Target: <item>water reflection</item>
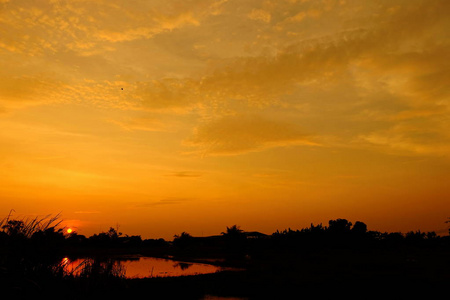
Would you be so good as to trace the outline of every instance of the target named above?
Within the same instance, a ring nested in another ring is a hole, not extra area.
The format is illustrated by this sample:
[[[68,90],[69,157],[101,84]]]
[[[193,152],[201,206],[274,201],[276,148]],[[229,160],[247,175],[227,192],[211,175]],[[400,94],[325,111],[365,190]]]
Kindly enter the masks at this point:
[[[190,275],[207,274],[225,270],[224,268],[208,264],[176,261],[170,259],[166,259],[150,257],[143,257],[135,256],[133,257],[118,257],[114,259],[114,263],[119,264],[121,269],[125,270],[125,277],[130,278],[162,277],[185,276]],[[71,260],[66,257],[62,259],[61,264],[64,265],[65,271],[69,274],[79,275],[85,265],[92,263],[92,259],[79,259]]]
[[[186,270],[192,266],[194,264],[190,263],[179,262],[173,265],[175,269],[177,267],[182,268],[180,269],[184,271],[185,270]]]

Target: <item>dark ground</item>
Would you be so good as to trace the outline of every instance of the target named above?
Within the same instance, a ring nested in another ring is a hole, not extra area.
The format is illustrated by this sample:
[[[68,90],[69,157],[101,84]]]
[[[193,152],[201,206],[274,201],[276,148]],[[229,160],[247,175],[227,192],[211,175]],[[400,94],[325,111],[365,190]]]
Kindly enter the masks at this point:
[[[31,280],[22,283],[16,288],[8,291],[14,299],[27,299],[31,297],[41,297],[48,299],[201,299],[206,295],[214,295],[224,297],[240,297],[248,299],[290,299],[335,297],[339,295],[369,299],[377,297],[388,298],[423,297],[427,299],[438,299],[439,292],[445,291],[445,298],[450,288],[450,252],[446,249],[436,249],[409,247],[402,247],[394,250],[372,249],[357,250],[338,249],[301,252],[287,251],[274,253],[261,252],[252,257],[235,258],[228,263],[236,267],[245,267],[244,271],[228,271],[212,274],[170,278],[125,279],[117,278],[92,278],[42,281],[36,284]]]
[[[321,225],[294,231],[290,229],[270,235],[243,232],[236,226],[227,229],[227,233],[220,236],[197,238],[183,232],[170,243],[163,240],[141,240],[139,236],[121,237],[114,229],[89,238],[76,235],[64,236],[62,232],[51,227],[44,231],[40,230],[29,236],[22,234],[23,222],[8,221],[0,233],[0,299],[194,299],[199,300],[208,295],[246,299],[291,299],[340,297],[370,299],[403,299],[410,298],[436,299],[447,298],[450,291],[450,236],[440,237],[434,233],[410,232],[406,234],[367,231],[365,223],[357,222],[353,225],[345,219],[330,220],[328,228]],[[183,261],[214,261],[218,265],[237,268],[241,270],[193,276],[161,278],[126,279],[109,256],[125,254],[138,254],[146,256],[167,257]],[[81,276],[67,276],[57,263],[65,256],[73,258],[87,256],[95,258],[95,263],[84,269]]]

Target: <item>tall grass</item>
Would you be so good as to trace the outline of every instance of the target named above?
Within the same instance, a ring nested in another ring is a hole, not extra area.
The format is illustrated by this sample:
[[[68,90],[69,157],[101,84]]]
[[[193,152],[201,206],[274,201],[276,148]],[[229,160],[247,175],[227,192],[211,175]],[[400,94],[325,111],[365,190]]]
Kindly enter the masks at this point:
[[[59,227],[61,223],[60,214],[29,218],[12,218],[12,209],[8,215],[0,221],[0,290],[22,294],[30,294],[55,291],[63,287],[73,287],[88,292],[93,290],[106,289],[116,286],[120,286],[121,281],[125,276],[125,270],[120,263],[109,260],[86,260],[71,271],[67,268],[67,264],[64,260],[64,243],[65,237],[63,233],[63,229]]]
[[[81,265],[78,276],[83,277],[88,279],[97,278],[104,278],[102,279],[111,278],[125,278],[125,274],[126,270],[125,267],[120,263],[122,262],[112,259],[103,260],[95,259],[90,259],[84,261]]]
[[[10,236],[22,236],[26,238],[30,238],[34,233],[41,232],[48,230],[55,230],[59,226],[62,221],[60,218],[60,212],[54,216],[49,215],[39,218],[40,217],[31,218],[33,219],[26,218],[19,220],[15,219],[11,219],[11,214],[13,210],[11,210],[7,217],[3,218],[0,222],[1,233],[3,232]]]
[[[125,278],[126,268],[118,260],[114,259],[105,259],[91,258],[85,259],[78,263],[76,261],[72,262],[67,258],[63,258],[59,263],[54,265],[54,272],[64,277],[83,278],[89,279],[90,278]]]

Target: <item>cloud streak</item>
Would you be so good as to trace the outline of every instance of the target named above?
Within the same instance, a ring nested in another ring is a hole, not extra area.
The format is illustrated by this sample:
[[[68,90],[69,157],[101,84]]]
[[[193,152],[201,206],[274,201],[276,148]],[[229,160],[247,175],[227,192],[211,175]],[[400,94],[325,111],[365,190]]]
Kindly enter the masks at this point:
[[[190,201],[193,200],[189,198],[175,197],[168,197],[170,198],[165,198],[158,201],[155,201],[143,203],[136,205],[136,207],[143,207],[141,208],[150,207],[160,206],[171,205],[175,205],[185,203]]]
[[[235,115],[228,116],[203,124],[197,128],[193,136],[186,141],[187,145],[198,147],[201,153],[208,155],[232,155],[262,150],[268,148],[292,145],[299,145],[318,146],[319,144],[313,140],[313,138],[305,134],[300,130],[291,124],[279,121],[272,120],[256,115]]]
[[[168,176],[182,178],[197,178],[202,176],[203,174],[198,172],[180,171],[178,172],[173,172],[165,176]]]

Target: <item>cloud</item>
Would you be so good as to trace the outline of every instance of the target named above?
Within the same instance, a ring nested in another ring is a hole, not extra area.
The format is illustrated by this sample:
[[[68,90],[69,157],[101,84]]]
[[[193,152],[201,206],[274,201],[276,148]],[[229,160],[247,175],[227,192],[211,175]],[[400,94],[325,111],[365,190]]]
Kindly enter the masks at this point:
[[[389,14],[390,5],[381,6],[380,13],[385,12],[378,20],[367,21],[358,27],[346,28],[332,34],[310,39],[293,39],[290,43],[278,48],[276,54],[263,54],[252,56],[243,56],[221,61],[212,61],[212,69],[199,78],[181,79],[168,78],[140,84],[142,97],[149,100],[144,101],[144,105],[151,109],[160,109],[164,107],[191,107],[198,104],[211,106],[231,100],[242,100],[252,105],[269,105],[278,104],[283,101],[282,97],[295,93],[305,84],[320,84],[329,81],[338,81],[344,77],[353,77],[356,82],[358,75],[355,66],[372,74],[371,80],[376,82],[389,77],[389,73],[395,76],[402,67],[398,65],[398,61],[407,61],[410,65],[421,64],[420,60],[426,60],[427,51],[419,52],[410,47],[422,38],[430,36],[434,30],[445,23],[441,17],[431,20],[421,15],[422,2],[415,8]],[[398,74],[410,82],[426,79],[420,76],[423,71],[416,69],[419,73],[416,79],[405,73]],[[433,10],[425,15],[432,15],[442,7],[432,4]],[[393,60],[394,64],[388,64],[387,69],[384,63],[390,56]],[[278,33],[267,30],[267,37],[274,37]],[[420,48],[431,49],[435,46],[418,44]],[[437,61],[443,61],[442,56],[436,55]],[[411,20],[417,20],[413,26],[408,25]],[[444,54],[448,47],[444,47],[440,52]],[[443,71],[444,67],[436,65],[435,67]],[[424,11],[430,11],[429,6]],[[428,83],[433,84],[431,79]]]
[[[98,211],[76,211],[73,213],[78,214],[98,214],[102,212]]]
[[[173,172],[165,176],[167,176],[183,178],[194,178],[201,177],[202,175],[202,173],[196,172],[182,171],[178,171],[180,172]]]
[[[280,116],[270,119],[255,116],[282,107],[296,116],[302,129],[322,136],[331,135],[345,139],[376,134],[372,127],[381,125],[399,133],[405,120],[429,118],[431,127],[443,128],[443,115],[449,111],[449,90],[450,48],[447,36],[449,2],[413,0],[404,5],[402,1],[380,1],[376,4],[353,1],[253,1],[241,2],[200,0],[196,1],[137,1],[132,5],[125,5],[120,1],[87,1],[74,5],[68,2],[34,2],[24,8],[20,1],[3,4],[6,8],[0,24],[6,34],[0,36],[1,53],[16,60],[8,66],[13,76],[5,72],[0,75],[1,105],[9,109],[13,104],[63,102],[83,102],[102,107],[109,107],[152,114],[152,118],[125,118],[111,121],[129,131],[150,131],[165,130],[164,123],[156,114],[194,114],[189,127],[197,126],[195,134],[186,141],[189,145],[215,155],[244,153],[301,141],[311,141],[291,125],[279,125]],[[408,122],[408,127],[420,128],[423,122]],[[33,64],[44,73],[28,72]],[[27,55],[34,58],[25,64],[19,63]],[[400,136],[406,138],[413,134],[406,129]],[[299,107],[308,107],[310,114],[302,113]],[[203,124],[194,124],[194,120],[208,119]],[[247,114],[250,109],[256,113],[252,118]],[[255,128],[271,128],[262,133]],[[162,58],[153,54],[159,50]],[[239,129],[236,133],[227,127]]]
[[[184,3],[169,1],[133,1],[133,3],[126,3],[122,1],[78,1],[76,5],[70,2],[62,1],[47,1],[46,0],[24,4],[20,1],[3,2],[2,17],[0,28],[5,28],[0,37],[0,48],[12,52],[26,54],[31,56],[62,52],[69,50],[78,51],[83,55],[87,54],[87,50],[95,48],[106,50],[104,42],[113,43],[120,43],[143,39],[149,39],[156,35],[165,33],[187,26],[198,26],[203,18],[216,13],[220,7],[221,2],[207,0],[191,1]]]
[[[430,140],[422,141],[417,140],[411,135],[407,135],[403,133],[397,133],[386,132],[382,133],[375,133],[365,136],[360,137],[375,146],[380,147],[380,151],[383,152],[393,153],[405,155],[423,155],[444,156],[448,157],[450,152],[449,139],[447,138],[443,141],[435,142],[437,141],[430,142]]]
[[[271,19],[271,14],[268,12],[261,9],[253,9],[248,15],[249,19],[254,20],[261,21],[267,23],[269,23]]]
[[[194,76],[179,78],[169,77],[135,82],[135,94],[121,104],[150,110],[183,109],[189,110],[199,106],[213,106],[234,99],[246,101],[252,105],[270,105],[283,101],[282,97],[296,92],[300,85],[339,79],[356,64],[364,68],[385,70],[381,65],[387,53],[395,59],[407,59],[405,52],[423,36],[432,39],[435,34],[439,35],[430,46],[422,45],[418,47],[433,47],[445,33],[442,29],[448,25],[443,12],[448,5],[441,1],[432,2],[414,1],[412,5],[397,7],[389,1],[381,3],[375,10],[371,5],[359,6],[336,1],[315,2],[293,1],[283,2],[269,1],[263,4],[241,4],[249,18],[277,23],[261,30],[250,28],[252,42],[257,47],[271,45],[276,51],[269,54],[245,55],[225,60],[216,59],[210,60],[211,68]],[[211,37],[208,30],[209,25],[219,21],[220,28],[228,28],[225,17],[216,14],[217,8],[228,10],[226,16],[240,10],[225,1],[191,1],[185,4],[173,2],[164,3],[139,1],[132,5],[124,5],[119,1],[83,2],[76,7],[68,3],[56,4],[44,1],[32,5],[26,9],[19,9],[20,5],[12,5],[3,19],[3,25],[8,27],[7,36],[0,37],[0,43],[34,55],[47,51],[65,56],[59,58],[63,63],[69,49],[81,57],[88,55],[97,55],[96,62],[102,53],[113,53],[120,48],[102,43],[106,41],[113,43],[152,38],[156,34],[167,32],[166,42],[184,51],[175,54],[179,56],[191,51],[188,43],[206,45],[201,35],[235,43],[237,39],[226,31]],[[285,34],[291,29],[299,29],[298,24],[288,28],[287,21],[299,15],[316,19],[314,24],[328,28],[322,18],[325,13],[330,23],[339,25],[333,30],[327,30],[321,35],[308,37],[306,32],[295,38],[285,36],[281,39],[280,34]],[[91,76],[101,72],[93,69],[94,61],[83,62],[70,56],[70,61],[86,70],[85,75]],[[415,78],[417,88],[428,89],[438,74],[446,74],[442,70],[428,80],[420,74]],[[176,36],[197,33],[180,45],[170,38],[173,31],[178,28],[181,33]],[[351,20],[358,9],[360,14],[365,16],[372,12],[372,17],[356,23],[346,23],[346,19]],[[112,68],[109,62],[97,67],[115,73],[123,73],[125,69]],[[441,53],[446,53],[447,47],[443,47]],[[419,60],[422,54],[416,51]]]
[[[313,139],[291,124],[279,121],[269,119],[256,115],[233,115],[223,117],[219,119],[204,123],[197,128],[193,136],[186,141],[186,145],[197,147],[201,153],[208,155],[234,155],[248,152],[257,151],[267,148],[294,145],[319,145]]]
[[[450,152],[450,135],[446,129],[450,125],[448,121],[444,122],[440,122],[432,118],[427,117],[421,118],[408,119],[397,122],[393,126],[388,129],[375,131],[365,135],[360,135],[359,140],[380,148],[381,151],[392,153],[411,155],[422,155],[443,156],[448,157]]]
[[[174,205],[184,203],[192,200],[191,198],[171,197],[167,198],[165,198],[158,201],[154,201],[143,203],[137,204],[136,207],[151,207],[163,205]]]
[[[59,102],[58,96],[64,87],[64,83],[50,77],[41,75],[29,76],[11,76],[0,74],[0,102],[9,107],[13,106],[17,107],[29,104],[35,104],[55,102]]]
[[[100,40],[116,43],[117,42],[123,42],[141,39],[149,39],[156,35],[188,25],[198,26],[201,22],[193,16],[192,12],[182,12],[174,16],[158,15],[153,17],[155,24],[150,27],[143,26],[135,28],[130,28],[125,30],[118,28],[114,30],[103,29],[96,32],[94,36]]]
[[[167,125],[163,123],[156,118],[148,117],[135,117],[133,118],[126,118],[122,120],[116,119],[111,119],[110,122],[117,125],[123,129],[127,131],[163,131],[167,130]]]
[[[138,82],[136,85],[136,94],[140,101],[140,106],[146,109],[155,110],[179,108],[188,108],[200,100],[194,97],[197,95],[195,83],[189,80],[177,79],[164,79],[160,80],[154,80],[150,82]]]

